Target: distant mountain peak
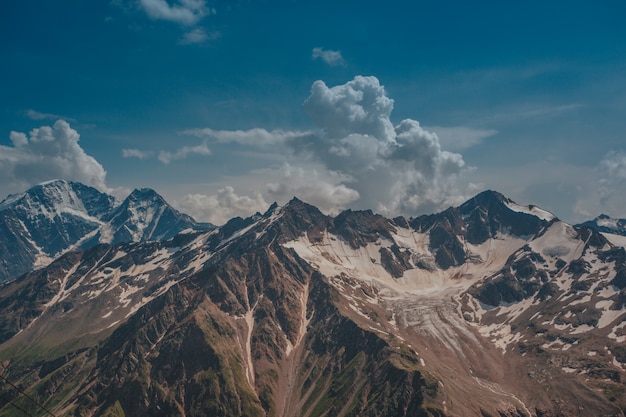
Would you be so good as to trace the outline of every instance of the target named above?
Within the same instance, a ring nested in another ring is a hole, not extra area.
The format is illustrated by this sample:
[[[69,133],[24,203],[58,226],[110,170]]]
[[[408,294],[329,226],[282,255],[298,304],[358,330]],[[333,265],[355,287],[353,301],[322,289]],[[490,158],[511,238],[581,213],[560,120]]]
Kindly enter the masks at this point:
[[[495,206],[501,207],[505,206],[514,202],[500,193],[496,191],[491,190],[487,190],[480,193],[468,200],[459,207],[463,213],[467,213],[479,207],[487,209],[491,208]]]
[[[120,205],[114,197],[82,183],[65,180],[51,180],[36,185],[24,192],[7,197],[0,205],[0,230],[5,231],[0,237],[0,260],[5,260],[7,267],[0,265],[0,282],[12,279],[33,268],[46,265],[54,258],[71,249],[88,248],[98,243],[111,243],[169,239],[184,230],[211,230],[214,225],[198,223],[190,217],[174,209],[154,190],[147,188],[135,189]]]
[[[490,200],[497,200],[501,202],[508,202],[512,201],[501,193],[497,191],[491,190],[490,189],[482,192],[477,195],[473,198],[480,201],[481,200],[485,201]]]
[[[129,198],[134,200],[139,199],[143,199],[158,200],[164,202],[166,202],[161,195],[157,193],[154,189],[148,188],[136,188],[129,194]]]
[[[65,212],[80,213],[97,219],[110,210],[115,204],[115,198],[82,183],[63,180],[51,180],[36,185],[22,193],[10,195],[0,205],[0,210],[9,209],[15,209],[23,213],[33,215],[42,214],[49,217],[55,217]]]
[[[601,214],[594,219],[584,222],[578,225],[582,227],[588,227],[595,230],[599,232],[621,235],[626,237],[626,219],[614,218],[605,214]]]
[[[294,196],[282,207],[286,209],[291,208],[299,208],[311,205]]]
[[[112,217],[118,216],[122,213],[135,210],[139,207],[146,207],[150,206],[157,208],[164,206],[170,207],[170,206],[161,195],[152,189],[148,188],[134,189],[123,201]]]
[[[188,215],[182,213],[175,209],[159,194],[151,188],[140,188],[132,191],[119,207],[112,211],[106,220],[110,222],[113,231],[112,242],[127,241],[138,241],[170,239],[184,229],[211,230],[212,225],[198,223]]]
[[[0,210],[8,207],[17,205],[21,201],[26,198],[41,200],[45,199],[47,195],[51,194],[52,190],[67,189],[71,188],[69,182],[64,180],[52,180],[40,183],[30,188],[24,192],[12,194],[8,196],[0,203]]]
[[[297,198],[298,197],[294,197],[281,208],[281,212],[288,213],[299,213],[308,217],[312,215],[314,216],[323,215],[320,210],[316,207]]]

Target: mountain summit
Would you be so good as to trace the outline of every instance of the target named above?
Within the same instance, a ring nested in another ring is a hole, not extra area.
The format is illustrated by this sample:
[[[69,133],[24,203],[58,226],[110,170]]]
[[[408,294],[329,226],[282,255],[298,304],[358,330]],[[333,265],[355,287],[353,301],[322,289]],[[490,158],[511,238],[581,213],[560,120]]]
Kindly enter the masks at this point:
[[[171,238],[186,229],[197,230],[212,230],[212,225],[198,223],[190,217],[172,208],[161,196],[151,189],[144,188],[135,190],[113,211],[103,218],[108,225],[114,233],[109,243],[126,242],[136,242],[152,240],[166,240]]]
[[[409,221],[411,227],[430,236],[429,241],[430,249],[433,253],[438,266],[444,268],[461,265],[469,259],[472,252],[467,250],[467,244],[478,245],[501,235],[527,239],[537,235],[551,223],[557,220],[555,216],[534,206],[520,206],[496,191],[485,191],[457,207],[452,207],[438,214],[420,216]]]

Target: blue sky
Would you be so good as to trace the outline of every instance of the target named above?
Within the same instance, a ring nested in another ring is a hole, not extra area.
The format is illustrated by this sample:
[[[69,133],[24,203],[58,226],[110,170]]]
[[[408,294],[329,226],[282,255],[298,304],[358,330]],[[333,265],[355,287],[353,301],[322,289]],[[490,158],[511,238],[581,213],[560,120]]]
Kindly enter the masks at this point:
[[[580,221],[603,213],[626,218],[626,5],[620,1],[497,2],[493,1],[387,2],[148,0],[24,0],[0,4],[1,57],[0,76],[0,195],[22,191],[38,182],[60,177],[81,181],[123,196],[135,187],[153,187],[178,208],[199,219],[221,223],[230,217],[264,210],[273,200],[282,203],[295,195],[333,213],[345,208],[370,208],[383,214],[413,216],[453,206],[483,189],[495,189],[520,203],[539,205],[567,221]]]

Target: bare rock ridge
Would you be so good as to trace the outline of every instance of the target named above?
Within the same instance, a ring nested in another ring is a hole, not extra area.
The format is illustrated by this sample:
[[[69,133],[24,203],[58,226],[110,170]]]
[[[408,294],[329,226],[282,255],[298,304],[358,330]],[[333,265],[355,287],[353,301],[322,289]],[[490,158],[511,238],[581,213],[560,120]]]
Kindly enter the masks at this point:
[[[408,219],[387,219],[370,211],[345,211],[334,218],[297,199],[247,218],[234,218],[221,227],[175,234],[165,227],[178,221],[153,222],[160,197],[150,190],[137,190],[114,212],[92,217],[129,237],[140,233],[152,238],[102,242],[88,248],[67,250],[43,268],[31,271],[0,287],[0,372],[57,416],[440,416],[517,417],[624,416],[626,405],[626,242],[621,235],[570,225],[535,206],[521,206],[491,190],[441,213]],[[31,415],[44,415],[41,409],[6,384],[0,387],[0,416],[13,416],[20,409]],[[7,207],[19,199],[9,198],[0,208]]]
[[[601,215],[592,220],[584,222],[579,225],[581,227],[588,227],[604,233],[617,234],[622,236],[626,236],[626,219],[616,219],[609,216],[605,214],[601,214]]]

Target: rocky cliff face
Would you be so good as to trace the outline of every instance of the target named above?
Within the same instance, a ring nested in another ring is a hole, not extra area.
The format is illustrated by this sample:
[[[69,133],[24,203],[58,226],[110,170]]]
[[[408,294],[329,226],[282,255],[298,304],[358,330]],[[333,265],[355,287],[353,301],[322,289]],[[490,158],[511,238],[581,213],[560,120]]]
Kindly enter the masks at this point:
[[[431,216],[390,220],[367,211],[347,211],[333,218],[296,199],[247,219],[236,218],[217,230],[182,233],[168,240],[143,243],[101,244],[84,251],[70,251],[44,269],[26,275],[0,288],[0,314],[7,318],[0,327],[0,358],[4,374],[57,415],[78,416],[152,415],[157,416],[568,416],[591,415],[623,416],[626,403],[624,340],[626,254],[619,238],[568,225],[536,207],[522,207],[495,192],[485,192],[459,207]],[[38,408],[3,385],[3,396],[34,415],[42,414]],[[15,408],[8,402],[0,404],[0,415],[14,415]]]

